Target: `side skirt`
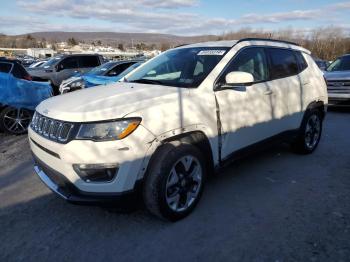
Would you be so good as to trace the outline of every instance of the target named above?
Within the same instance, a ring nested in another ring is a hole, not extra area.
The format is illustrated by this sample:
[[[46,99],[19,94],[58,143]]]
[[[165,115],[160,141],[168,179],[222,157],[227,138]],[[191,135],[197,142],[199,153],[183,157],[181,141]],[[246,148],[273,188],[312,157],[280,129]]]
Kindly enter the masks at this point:
[[[284,142],[291,142],[296,139],[299,133],[299,129],[295,129],[295,130],[286,131],[266,139],[246,147],[238,150],[232,153],[227,157],[220,162],[220,164],[215,167],[215,172],[216,172],[225,167],[240,159],[248,157],[248,156],[263,150],[277,144],[280,144]]]

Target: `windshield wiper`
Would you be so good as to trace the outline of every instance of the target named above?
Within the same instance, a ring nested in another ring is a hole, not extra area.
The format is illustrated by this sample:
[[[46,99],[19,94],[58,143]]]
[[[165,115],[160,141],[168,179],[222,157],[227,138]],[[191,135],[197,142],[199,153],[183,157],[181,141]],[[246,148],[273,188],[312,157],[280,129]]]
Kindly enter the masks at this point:
[[[141,78],[142,79],[140,79],[129,81],[127,82],[134,83],[150,84],[155,84],[164,85],[164,83],[160,81],[156,80],[153,80]]]

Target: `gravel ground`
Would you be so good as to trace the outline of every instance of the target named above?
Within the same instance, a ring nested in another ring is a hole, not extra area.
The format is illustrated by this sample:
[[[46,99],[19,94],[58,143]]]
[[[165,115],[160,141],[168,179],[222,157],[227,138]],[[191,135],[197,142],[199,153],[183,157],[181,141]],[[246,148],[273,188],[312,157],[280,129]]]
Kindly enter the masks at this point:
[[[53,195],[39,180],[33,172],[31,157],[26,136],[7,136],[0,133],[0,261],[47,261],[51,260],[68,261],[231,261],[350,261],[350,110],[339,110],[328,113],[322,140],[314,155],[301,156],[291,153],[287,146],[276,147],[250,157],[232,165],[222,171],[220,175],[210,179],[202,199],[194,213],[182,221],[173,224],[160,221],[150,215],[141,206],[132,212],[123,212],[99,207],[77,206],[69,204]]]

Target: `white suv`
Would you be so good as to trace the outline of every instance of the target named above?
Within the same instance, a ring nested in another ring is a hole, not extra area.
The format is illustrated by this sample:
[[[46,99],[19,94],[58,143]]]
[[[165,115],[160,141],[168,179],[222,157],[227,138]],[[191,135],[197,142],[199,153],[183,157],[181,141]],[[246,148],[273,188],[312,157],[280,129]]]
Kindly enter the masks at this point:
[[[35,170],[43,182],[52,190],[70,202],[94,202],[118,199],[135,191],[141,192],[147,208],[155,215],[173,221],[183,218],[191,212],[199,201],[207,176],[231,160],[241,156],[251,149],[273,139],[289,138],[295,149],[302,153],[312,153],[320,140],[327,103],[327,89],[322,73],[311,57],[309,51],[293,43],[262,39],[243,39],[238,41],[229,41],[202,43],[183,46],[167,51],[147,62],[129,74],[119,83],[75,92],[46,100],[38,106],[29,131],[30,144],[35,160]]]

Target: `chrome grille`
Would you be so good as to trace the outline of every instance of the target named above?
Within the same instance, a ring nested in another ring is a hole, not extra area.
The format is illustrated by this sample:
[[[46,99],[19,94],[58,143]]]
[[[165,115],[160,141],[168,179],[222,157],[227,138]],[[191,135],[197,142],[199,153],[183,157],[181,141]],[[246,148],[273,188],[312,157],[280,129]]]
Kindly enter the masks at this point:
[[[346,94],[350,93],[350,81],[348,80],[341,81],[339,80],[329,80],[328,82],[327,80],[328,91],[329,93],[333,93]]]
[[[71,131],[74,126],[73,124],[58,120],[55,120],[44,116],[36,112],[35,112],[34,116],[32,120],[31,127],[35,132],[53,141],[59,142],[63,143],[68,141],[69,137]]]

